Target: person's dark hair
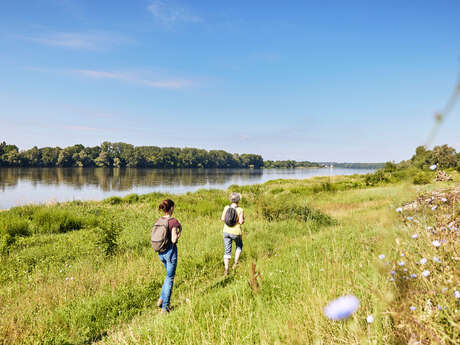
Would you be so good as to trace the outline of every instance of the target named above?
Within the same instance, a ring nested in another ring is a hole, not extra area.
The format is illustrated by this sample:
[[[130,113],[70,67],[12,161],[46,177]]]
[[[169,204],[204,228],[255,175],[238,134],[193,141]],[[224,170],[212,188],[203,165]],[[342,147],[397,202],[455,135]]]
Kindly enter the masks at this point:
[[[158,207],[158,210],[162,211],[166,213],[170,211],[173,206],[174,208],[174,202],[170,199],[166,199],[162,201]]]

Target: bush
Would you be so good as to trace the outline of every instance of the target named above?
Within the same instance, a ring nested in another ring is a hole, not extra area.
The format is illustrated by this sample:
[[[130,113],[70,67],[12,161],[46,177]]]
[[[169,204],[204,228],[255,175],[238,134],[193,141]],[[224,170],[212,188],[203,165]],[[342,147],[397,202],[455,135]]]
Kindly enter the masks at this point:
[[[337,189],[335,185],[329,182],[324,182],[326,183],[317,184],[313,186],[313,191],[314,193],[325,192],[335,192]]]
[[[4,252],[6,250],[16,241],[16,237],[24,237],[30,235],[29,222],[16,216],[10,216],[4,218],[0,220],[0,252]]]
[[[51,209],[43,208],[38,210],[37,210],[33,216],[33,221],[36,226],[36,233],[63,233],[74,230],[80,230],[83,226],[83,220],[68,211],[62,210],[55,208]]]
[[[121,204],[123,201],[124,200],[120,197],[116,196],[112,196],[104,200],[104,202],[109,204],[112,205]]]
[[[413,179],[413,184],[421,185],[423,184],[427,184],[431,182],[430,174],[424,173],[425,172],[420,172],[416,174]]]
[[[102,250],[106,256],[110,256],[115,254],[118,248],[118,242],[120,231],[120,226],[111,220],[104,225],[100,227],[96,228],[96,233],[98,238],[96,241],[97,246],[102,249]]]
[[[365,182],[367,186],[372,186],[384,183],[388,183],[390,180],[390,175],[386,174],[383,170],[379,169],[374,173],[365,175]]]
[[[139,201],[139,197],[138,195],[134,193],[135,194],[131,194],[127,195],[123,198],[123,202],[130,203],[130,204]]]
[[[264,199],[260,199],[257,205],[257,211],[260,216],[266,220],[271,221],[276,221],[289,220],[291,219],[306,222],[312,222],[318,225],[329,225],[334,224],[334,220],[329,216],[308,206],[289,203],[281,201],[273,202],[268,202]]]

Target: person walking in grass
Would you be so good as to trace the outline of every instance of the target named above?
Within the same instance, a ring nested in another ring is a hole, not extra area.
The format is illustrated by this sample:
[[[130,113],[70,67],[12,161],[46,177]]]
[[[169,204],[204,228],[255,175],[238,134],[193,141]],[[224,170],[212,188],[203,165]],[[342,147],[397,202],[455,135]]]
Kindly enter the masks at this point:
[[[243,246],[241,225],[244,224],[244,215],[243,208],[239,207],[238,204],[241,199],[241,194],[234,192],[230,194],[230,200],[231,204],[226,206],[225,207],[222,214],[221,219],[224,223],[223,233],[224,245],[225,249],[224,256],[224,265],[225,267],[224,274],[228,276],[229,264],[231,258],[232,248],[232,242],[235,242],[236,247],[233,269],[236,269]]]
[[[163,264],[166,270],[166,276],[161,291],[160,297],[157,303],[158,308],[162,308],[160,312],[165,313],[169,312],[170,299],[172,292],[178,257],[177,242],[181,234],[182,229],[181,225],[177,219],[172,217],[174,210],[174,202],[170,199],[164,199],[157,209],[165,214],[157,220],[152,230],[151,241],[152,246],[158,253],[158,257]]]

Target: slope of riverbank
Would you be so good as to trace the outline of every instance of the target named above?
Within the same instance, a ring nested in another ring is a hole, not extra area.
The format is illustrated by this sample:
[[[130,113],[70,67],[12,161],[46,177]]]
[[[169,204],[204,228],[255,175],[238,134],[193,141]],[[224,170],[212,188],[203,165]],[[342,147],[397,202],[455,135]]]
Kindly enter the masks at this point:
[[[408,181],[373,183],[362,176],[335,177],[333,184],[325,177],[303,180],[278,180],[259,185],[230,187],[228,191],[206,190],[175,196],[176,208],[175,215],[182,223],[184,230],[179,245],[179,261],[172,300],[173,312],[166,316],[160,314],[155,306],[164,276],[164,269],[150,247],[149,239],[150,229],[158,214],[155,207],[167,195],[158,193],[109,198],[101,202],[73,202],[44,206],[30,206],[15,208],[0,214],[2,228],[0,274],[0,338],[4,344],[85,344],[96,342],[103,344],[303,344],[307,343],[338,344],[390,344],[427,339],[429,334],[447,344],[455,344],[458,339],[458,304],[453,291],[459,290],[457,257],[453,254],[458,248],[458,233],[442,237],[440,215],[447,214],[458,217],[459,207],[457,199],[439,200],[435,209],[420,208],[395,212],[397,208],[416,199],[418,195],[442,189],[451,190],[458,184],[459,175],[454,173],[454,181],[417,186]],[[246,216],[242,262],[235,272],[224,278],[222,263],[223,248],[220,216],[230,190],[242,192]],[[332,299],[344,294],[355,294],[360,300],[360,308],[349,320],[341,322],[328,320],[323,313],[324,306]],[[422,267],[416,263],[423,257],[439,257],[442,266]],[[423,231],[426,226],[439,227],[439,234]],[[368,315],[374,316],[372,324],[365,321]],[[436,240],[440,240],[440,248],[430,244]],[[430,270],[430,276],[422,276],[423,270]]]

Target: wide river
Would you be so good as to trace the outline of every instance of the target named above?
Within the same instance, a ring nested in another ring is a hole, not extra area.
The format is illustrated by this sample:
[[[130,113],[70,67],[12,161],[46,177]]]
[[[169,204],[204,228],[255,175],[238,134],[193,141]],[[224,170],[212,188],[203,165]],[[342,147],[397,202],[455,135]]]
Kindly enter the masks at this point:
[[[363,174],[375,171],[371,169],[361,169],[327,168],[266,169],[149,169],[127,168],[0,168],[0,209],[5,209],[15,206],[33,203],[42,203],[50,201],[87,200],[99,200],[114,195],[121,196],[132,193],[165,192],[163,193],[179,194],[200,189],[225,189],[233,184],[243,185],[260,183],[276,179],[301,179],[318,176]]]

